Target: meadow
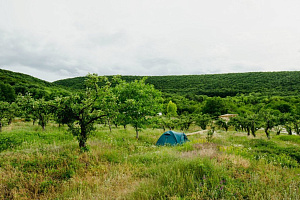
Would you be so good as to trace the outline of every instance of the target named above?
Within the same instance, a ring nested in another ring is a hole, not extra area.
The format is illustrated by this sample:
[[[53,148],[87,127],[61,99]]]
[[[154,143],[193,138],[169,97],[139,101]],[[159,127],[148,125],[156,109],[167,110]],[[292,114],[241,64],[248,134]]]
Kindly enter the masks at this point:
[[[238,132],[231,129],[227,132],[217,129],[209,143],[205,133],[188,136],[190,141],[182,145],[174,146],[156,146],[155,143],[162,133],[163,129],[154,129],[148,128],[140,132],[139,140],[135,139],[135,129],[129,126],[125,129],[113,127],[110,133],[108,126],[98,125],[92,136],[87,141],[89,152],[80,152],[77,141],[65,126],[60,127],[54,123],[50,123],[43,132],[40,126],[27,122],[15,120],[10,126],[4,127],[0,135],[0,199],[124,199],[300,199],[300,137],[296,135],[288,135],[284,133],[278,136],[271,132],[271,140],[266,139],[264,132],[259,130],[256,138],[249,136],[243,132]],[[193,125],[188,132],[200,131],[199,127]]]

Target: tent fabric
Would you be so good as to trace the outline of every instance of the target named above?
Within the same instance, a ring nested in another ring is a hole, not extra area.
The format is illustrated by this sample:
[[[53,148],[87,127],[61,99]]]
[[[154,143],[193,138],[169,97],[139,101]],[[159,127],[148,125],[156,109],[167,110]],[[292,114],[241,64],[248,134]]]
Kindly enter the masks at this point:
[[[169,144],[170,145],[174,145],[181,144],[187,141],[189,141],[188,140],[187,136],[183,133],[179,133],[174,131],[168,131],[164,133],[163,133],[159,139],[158,140],[156,144],[157,145],[165,145]]]

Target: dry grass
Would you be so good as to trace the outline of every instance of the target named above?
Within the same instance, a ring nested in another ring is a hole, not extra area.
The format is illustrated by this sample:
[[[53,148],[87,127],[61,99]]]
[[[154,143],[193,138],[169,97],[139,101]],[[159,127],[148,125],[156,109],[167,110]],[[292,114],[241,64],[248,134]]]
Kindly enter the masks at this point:
[[[184,158],[191,158],[200,157],[205,158],[203,157],[215,158],[219,153],[218,149],[216,144],[210,143],[198,143],[193,145],[195,150],[183,152],[181,153],[181,157]]]

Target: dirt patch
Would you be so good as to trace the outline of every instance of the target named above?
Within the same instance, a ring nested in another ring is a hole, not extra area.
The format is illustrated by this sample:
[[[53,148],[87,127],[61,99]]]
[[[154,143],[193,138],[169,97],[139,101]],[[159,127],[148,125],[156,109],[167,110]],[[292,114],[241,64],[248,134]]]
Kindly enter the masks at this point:
[[[182,153],[181,156],[186,158],[203,157],[215,158],[219,153],[218,146],[216,144],[210,143],[203,143],[201,144],[196,144],[195,143],[194,148],[196,150],[185,152]]]

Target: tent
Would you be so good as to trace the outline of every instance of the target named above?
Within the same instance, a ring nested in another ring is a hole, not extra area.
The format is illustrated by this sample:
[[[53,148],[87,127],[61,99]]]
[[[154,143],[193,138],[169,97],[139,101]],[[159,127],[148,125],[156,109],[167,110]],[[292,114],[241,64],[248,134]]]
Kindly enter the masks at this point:
[[[163,133],[159,139],[158,140],[156,144],[157,145],[167,145],[165,144],[174,145],[181,144],[187,141],[189,141],[188,140],[187,136],[183,133],[180,133],[172,131],[168,131],[164,133]]]

